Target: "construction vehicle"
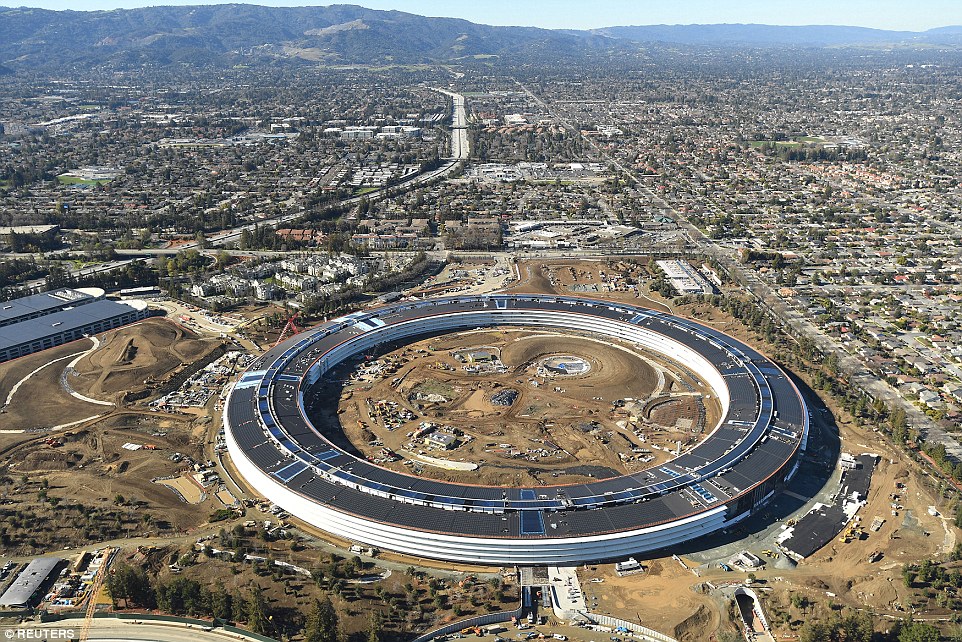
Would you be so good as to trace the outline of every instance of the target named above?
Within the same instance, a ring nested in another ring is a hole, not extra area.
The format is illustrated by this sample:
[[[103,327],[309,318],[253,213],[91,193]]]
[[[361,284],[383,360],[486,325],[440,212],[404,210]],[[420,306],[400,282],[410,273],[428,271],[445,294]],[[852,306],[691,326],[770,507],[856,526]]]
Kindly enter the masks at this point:
[[[862,528],[853,523],[847,526],[840,537],[840,541],[847,544],[856,539],[861,539],[859,532]]]

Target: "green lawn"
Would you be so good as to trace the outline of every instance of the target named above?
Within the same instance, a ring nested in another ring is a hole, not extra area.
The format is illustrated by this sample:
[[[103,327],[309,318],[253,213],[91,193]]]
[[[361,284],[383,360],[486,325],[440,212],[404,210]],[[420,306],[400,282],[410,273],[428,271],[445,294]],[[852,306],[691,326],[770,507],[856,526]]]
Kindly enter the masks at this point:
[[[354,196],[359,196],[373,192],[377,191],[380,188],[372,187],[365,187],[363,188],[359,188],[354,192]]]
[[[61,175],[57,177],[58,181],[62,184],[75,185],[92,185],[105,184],[109,183],[112,179],[90,180],[72,176]]]
[[[787,147],[792,148],[801,146],[802,143],[797,141],[776,141],[763,140],[759,141],[749,141],[749,145],[755,149],[767,144],[779,147]]]

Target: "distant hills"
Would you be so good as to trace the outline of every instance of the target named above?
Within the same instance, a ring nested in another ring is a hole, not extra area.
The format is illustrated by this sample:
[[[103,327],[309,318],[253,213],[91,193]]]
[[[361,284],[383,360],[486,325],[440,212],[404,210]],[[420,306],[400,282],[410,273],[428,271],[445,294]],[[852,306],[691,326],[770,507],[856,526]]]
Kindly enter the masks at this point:
[[[644,43],[668,43],[701,46],[812,47],[896,44],[955,46],[962,44],[962,28],[950,27],[921,33],[824,26],[788,27],[753,25],[624,26],[588,31],[552,30],[522,27],[493,27],[450,18],[432,18],[396,11],[378,11],[350,5],[288,8],[233,4],[225,5],[165,7],[89,12],[59,11],[25,8],[0,8],[0,69],[23,70],[90,67],[136,68],[144,66],[224,66],[261,63],[400,64],[451,62],[490,57],[537,57],[543,60],[569,59],[586,55],[637,52]]]
[[[448,62],[466,58],[531,53],[553,56],[576,55],[592,49],[606,50],[616,45],[611,37],[586,32],[577,34],[532,28],[484,26],[457,19],[424,17],[397,11],[378,11],[350,5],[288,8],[234,4],[226,5],[166,7],[88,12],[0,8],[0,64],[15,68],[90,65],[131,66],[185,64],[202,66],[258,63],[280,60],[356,64]]]
[[[962,43],[962,27],[946,27],[923,32],[893,31],[847,26],[779,26],[752,24],[711,24],[707,25],[674,25],[620,26],[594,30],[592,33],[644,43],[658,42],[680,44],[718,46],[732,45],[764,47],[823,47],[885,45],[943,45],[954,46]]]

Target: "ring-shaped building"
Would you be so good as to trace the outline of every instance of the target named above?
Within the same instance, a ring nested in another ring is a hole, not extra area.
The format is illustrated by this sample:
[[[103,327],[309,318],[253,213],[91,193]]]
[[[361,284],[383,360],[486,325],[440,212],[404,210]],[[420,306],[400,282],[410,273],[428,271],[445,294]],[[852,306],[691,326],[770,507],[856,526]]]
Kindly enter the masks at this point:
[[[668,314],[621,303],[551,295],[489,295],[451,297],[401,303],[344,316],[292,337],[259,358],[231,389],[224,410],[226,440],[234,466],[257,492],[304,521],[343,539],[419,557],[494,565],[570,564],[611,559],[665,548],[723,529],[745,518],[769,500],[796,469],[808,437],[809,415],[800,393],[784,372],[758,351],[714,329]],[[662,355],[665,360],[705,381],[721,404],[721,419],[697,446],[666,463],[639,472],[580,484],[509,488],[451,483],[384,469],[336,446],[324,436],[340,426],[317,430],[304,407],[319,380],[336,365],[353,356],[428,335],[497,326],[547,328],[605,337]]]

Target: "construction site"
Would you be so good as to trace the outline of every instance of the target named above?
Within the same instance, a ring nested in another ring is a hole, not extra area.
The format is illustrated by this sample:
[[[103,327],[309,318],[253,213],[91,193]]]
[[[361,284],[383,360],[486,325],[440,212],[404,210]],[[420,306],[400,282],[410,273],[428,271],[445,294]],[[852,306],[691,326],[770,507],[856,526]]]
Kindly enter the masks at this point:
[[[769,629],[758,631],[778,639],[796,639],[806,620],[827,621],[840,614],[869,610],[888,623],[909,616],[950,629],[960,603],[959,589],[942,583],[942,590],[933,590],[931,581],[919,581],[912,569],[932,567],[947,575],[962,570],[961,532],[952,524],[954,501],[951,486],[911,460],[878,432],[855,421],[833,397],[817,395],[801,377],[796,379],[812,409],[812,441],[799,473],[765,511],[722,535],[696,541],[652,559],[637,559],[645,571],[619,577],[614,564],[590,566],[577,570],[587,603],[593,612],[638,622],[685,642],[716,640],[725,632],[744,638],[744,627],[735,594],[737,587],[750,584],[759,596]],[[616,273],[611,261],[519,261],[520,291],[579,295],[581,282]],[[711,325],[770,354],[779,351],[740,321],[706,303],[671,304],[671,312]],[[593,297],[633,301],[667,309],[670,302],[648,288],[643,272],[638,272],[638,293],[618,290],[588,294]],[[597,631],[565,628],[572,640],[597,641]],[[740,556],[754,564],[734,565]]]
[[[166,565],[190,552],[196,576],[237,588],[259,577],[258,562],[242,567],[196,549],[196,538],[221,528],[211,518],[242,498],[244,487],[226,495],[209,461],[218,430],[220,397],[204,390],[244,369],[244,357],[227,358],[218,333],[152,320],[0,364],[0,443],[2,534],[10,554],[32,556],[114,539],[127,539],[123,560],[140,555],[165,578],[178,573]],[[314,423],[342,446],[394,470],[458,482],[498,485],[577,483],[653,467],[697,443],[718,419],[715,401],[697,392],[702,385],[657,355],[575,334],[508,328],[428,337],[404,346],[386,346],[332,372]],[[815,395],[802,376],[797,381],[812,411],[812,441],[797,477],[762,512],[725,533],[636,561],[639,569],[618,574],[613,563],[576,569],[586,607],[596,614],[635,621],[683,642],[716,639],[762,621],[739,603],[737,588],[748,584],[757,595],[774,639],[796,637],[805,621],[868,608],[885,619],[913,617],[949,628],[960,603],[958,588],[931,578],[960,572],[958,530],[951,522],[954,502],[943,481],[931,475],[875,431],[859,424],[831,397]],[[535,260],[512,263],[510,280],[493,260],[484,268],[519,291],[610,298],[670,311],[715,327],[772,355],[780,352],[737,319],[706,303],[673,304],[648,288],[653,278],[644,265],[632,262]],[[283,528],[303,534],[304,550],[296,552],[291,543],[271,543],[254,556],[285,558],[306,569],[319,550],[334,551],[351,543],[323,541],[322,534],[290,519]],[[375,604],[377,586],[403,596],[406,582],[427,593],[427,580],[413,580],[402,569],[431,563],[391,554],[392,577],[356,587],[364,603]],[[562,625],[556,616],[538,630],[585,642],[599,639],[599,630]],[[292,589],[299,604],[314,594],[295,573],[267,586],[276,600]],[[426,595],[424,626],[453,617],[449,604],[435,610]],[[265,345],[296,332],[301,322],[281,320]],[[65,586],[60,608],[84,608]],[[280,523],[269,511],[247,506],[247,515]],[[195,407],[149,404],[162,397],[169,402],[200,400]],[[472,592],[449,581],[447,595],[465,597]],[[365,626],[359,615],[348,620],[355,632]],[[350,590],[336,601],[350,611]]]
[[[216,395],[193,413],[172,409],[153,409],[145,402],[167,390],[176,391],[224,354],[222,339],[201,337],[164,319],[151,319],[0,365],[0,399],[6,400],[0,418],[0,465],[2,469],[2,512],[5,516],[4,536],[17,544],[8,550],[23,555],[131,535],[176,535],[205,522],[212,512],[225,508],[213,479],[192,477],[209,468],[204,450],[205,436],[212,428]],[[233,370],[222,371],[218,392]]]
[[[317,398],[340,399],[336,409],[319,404],[317,426],[327,426],[333,439],[342,429],[352,447],[379,465],[441,479],[493,485],[567,483],[622,475],[656,465],[699,443],[706,425],[712,425],[719,415],[718,402],[703,394],[706,384],[675,368],[660,355],[647,354],[634,346],[602,342],[595,338],[571,333],[505,328],[430,337],[337,369]]]

